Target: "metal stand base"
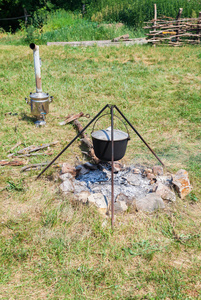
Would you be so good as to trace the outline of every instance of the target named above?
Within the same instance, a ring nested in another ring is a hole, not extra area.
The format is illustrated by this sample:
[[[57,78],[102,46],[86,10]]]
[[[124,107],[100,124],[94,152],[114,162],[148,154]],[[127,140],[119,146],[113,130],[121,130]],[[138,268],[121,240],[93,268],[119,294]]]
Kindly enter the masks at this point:
[[[160,159],[146,142],[138,132],[124,115],[118,108],[116,105],[111,105],[107,104],[88,124],[84,127],[82,131],[80,131],[74,139],[57,155],[41,172],[36,178],[37,179],[48,169],[67,148],[69,148],[76,139],[93,123],[106,108],[110,108],[111,120],[111,140],[112,144],[111,155],[112,159],[111,182],[111,225],[113,229],[114,223],[114,135],[113,120],[114,116],[113,112],[115,108],[123,118],[132,129],[138,136],[152,153],[163,166],[165,166],[164,165]]]
[[[38,120],[34,122],[36,126],[37,127],[46,125],[46,121],[42,120]]]

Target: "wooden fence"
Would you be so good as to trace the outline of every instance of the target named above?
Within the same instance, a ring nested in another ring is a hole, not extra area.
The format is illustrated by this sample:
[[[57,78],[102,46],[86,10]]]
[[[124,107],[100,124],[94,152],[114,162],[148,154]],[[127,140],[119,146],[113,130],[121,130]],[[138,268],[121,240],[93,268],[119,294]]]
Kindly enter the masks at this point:
[[[182,10],[184,9],[180,8],[176,19],[164,16],[161,18],[157,18],[157,8],[155,3],[154,5],[154,19],[146,23],[145,29],[150,29],[149,33],[147,34],[147,38],[148,42],[153,44],[154,46],[159,45],[167,44],[171,46],[181,46],[185,44],[201,44],[201,11],[198,18],[181,18]]]

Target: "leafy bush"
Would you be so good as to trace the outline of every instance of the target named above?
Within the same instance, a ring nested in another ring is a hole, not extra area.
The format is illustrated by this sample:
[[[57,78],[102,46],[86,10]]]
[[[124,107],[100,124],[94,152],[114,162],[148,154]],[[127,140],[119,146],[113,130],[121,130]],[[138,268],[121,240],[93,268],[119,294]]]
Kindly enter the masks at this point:
[[[75,14],[71,12],[67,12],[63,10],[58,10],[48,16],[47,23],[43,27],[43,31],[40,36],[41,43],[44,43],[48,41],[75,41],[92,40],[111,39],[118,36],[128,33],[132,37],[139,36],[138,32],[133,32],[135,31],[122,24],[118,24],[114,23],[110,24],[98,24],[98,22],[93,22],[83,18],[80,14]],[[142,35],[141,31],[140,33],[141,37]]]

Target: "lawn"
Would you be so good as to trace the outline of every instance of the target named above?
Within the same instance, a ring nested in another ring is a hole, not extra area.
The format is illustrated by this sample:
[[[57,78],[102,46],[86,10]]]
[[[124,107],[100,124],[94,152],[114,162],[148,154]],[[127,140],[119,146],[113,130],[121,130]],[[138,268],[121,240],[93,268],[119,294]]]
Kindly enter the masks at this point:
[[[201,234],[200,230],[201,210],[201,145],[200,141],[201,99],[201,48],[190,46],[179,48],[136,46],[71,48],[67,46],[40,46],[40,54],[42,61],[42,89],[54,97],[45,127],[36,128],[28,106],[24,99],[31,92],[35,92],[35,83],[32,50],[27,46],[18,46],[0,45],[0,66],[1,160],[6,159],[11,148],[18,142],[23,142],[15,151],[27,146],[59,141],[57,145],[51,148],[52,156],[30,157],[20,159],[27,163],[49,162],[75,136],[76,132],[72,125],[60,126],[59,124],[68,114],[82,112],[94,116],[107,104],[116,104],[154,150],[166,166],[166,171],[174,172],[182,168],[187,170],[193,187],[192,193],[183,200],[178,198],[175,204],[167,205],[166,210],[150,214],[139,212],[135,214],[127,213],[116,217],[114,231],[110,227],[110,221],[99,215],[93,207],[74,205],[71,196],[67,197],[59,193],[58,168],[51,167],[37,182],[35,179],[40,170],[20,172],[21,167],[0,166],[0,218],[0,296],[4,299],[190,299],[201,299]],[[131,137],[123,163],[153,166],[157,161],[134,133],[130,133]],[[79,139],[58,159],[58,163],[67,162],[74,164],[88,160],[82,155]],[[108,117],[100,119],[96,126],[103,128],[108,125]],[[85,125],[90,121],[86,117],[79,120]],[[91,134],[91,126],[86,133]]]

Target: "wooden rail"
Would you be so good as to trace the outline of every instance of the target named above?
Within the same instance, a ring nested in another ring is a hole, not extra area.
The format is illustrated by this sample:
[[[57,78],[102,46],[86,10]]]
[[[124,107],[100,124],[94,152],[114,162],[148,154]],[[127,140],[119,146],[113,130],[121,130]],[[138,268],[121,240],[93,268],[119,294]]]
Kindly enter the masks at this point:
[[[147,41],[155,46],[163,44],[167,44],[171,46],[181,46],[185,44],[200,44],[201,40],[201,11],[198,18],[181,18],[181,15],[184,8],[180,8],[176,19],[171,19],[173,18],[163,16],[163,19],[157,18],[157,11],[156,4],[154,4],[154,19],[148,22],[145,22],[146,26],[145,25],[144,29],[149,29],[149,33],[147,35]]]

